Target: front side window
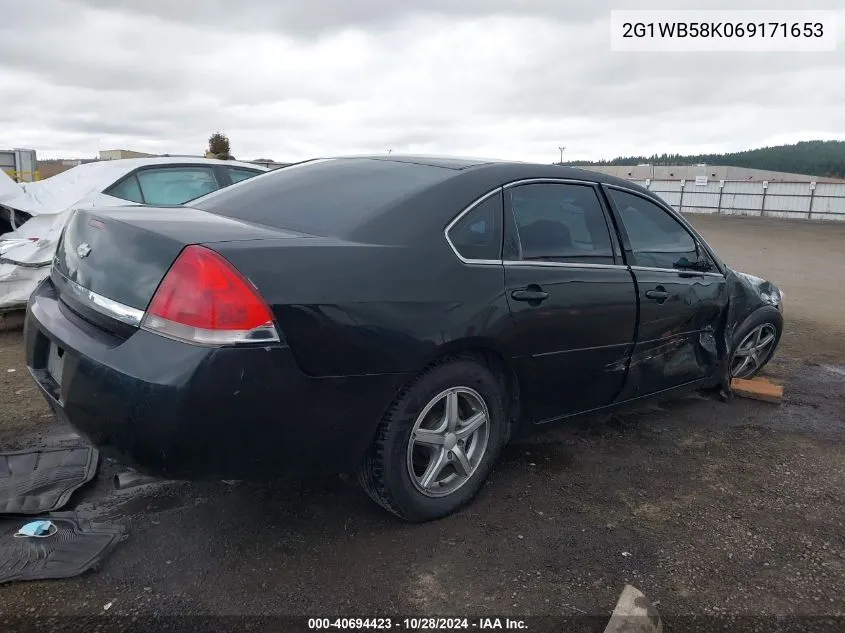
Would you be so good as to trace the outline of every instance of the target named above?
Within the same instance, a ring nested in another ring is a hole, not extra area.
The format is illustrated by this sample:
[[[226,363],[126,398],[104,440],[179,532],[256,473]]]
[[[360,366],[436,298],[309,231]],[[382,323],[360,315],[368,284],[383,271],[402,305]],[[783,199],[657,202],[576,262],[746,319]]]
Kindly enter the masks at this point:
[[[620,190],[608,189],[616,206],[629,239],[635,265],[647,267],[675,269],[687,268],[698,260],[698,251],[695,241],[688,231],[673,217],[665,210],[644,198]]]
[[[611,238],[601,205],[593,187],[584,185],[549,183],[539,183],[518,186],[506,190],[507,201],[512,214],[518,236],[522,260],[554,261],[569,263],[614,264],[614,259]]]
[[[137,176],[145,203],[149,205],[179,205],[214,191],[218,189],[218,183],[211,168],[203,167],[173,167],[167,168],[144,169],[138,172]]]
[[[502,199],[500,193],[496,193],[476,206],[459,220],[449,231],[449,238],[455,248],[464,259],[479,260],[501,260],[501,253],[502,231],[501,227],[502,211]]]

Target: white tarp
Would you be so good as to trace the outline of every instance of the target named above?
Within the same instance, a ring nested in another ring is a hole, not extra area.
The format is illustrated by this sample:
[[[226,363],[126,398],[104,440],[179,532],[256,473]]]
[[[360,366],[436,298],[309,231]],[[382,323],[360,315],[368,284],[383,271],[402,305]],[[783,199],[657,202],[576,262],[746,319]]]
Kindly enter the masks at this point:
[[[13,230],[0,235],[0,310],[24,305],[39,282],[48,275],[57,241],[72,210],[83,208],[126,206],[136,204],[101,193],[123,176],[139,167],[175,164],[206,166],[216,164],[268,171],[257,165],[242,162],[180,157],[158,157],[153,158],[101,161],[83,164],[44,180],[30,183],[16,183],[0,169],[0,208],[0,218],[10,217]]]
[[[15,198],[22,197],[22,185],[17,183],[4,171],[0,168],[0,203],[5,199],[11,200]]]

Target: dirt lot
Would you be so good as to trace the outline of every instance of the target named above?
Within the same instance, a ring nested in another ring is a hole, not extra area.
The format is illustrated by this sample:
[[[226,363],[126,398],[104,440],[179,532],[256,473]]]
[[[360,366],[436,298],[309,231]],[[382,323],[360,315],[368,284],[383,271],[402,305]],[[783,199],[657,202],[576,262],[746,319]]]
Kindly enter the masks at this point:
[[[71,580],[10,585],[0,588],[0,614],[77,615],[100,614],[110,602],[109,615],[216,614],[304,614],[318,616],[345,614],[607,615],[627,581],[656,601],[671,630],[685,630],[681,617],[699,615],[702,630],[716,629],[714,616],[761,617],[743,621],[774,631],[773,615],[815,616],[845,614],[845,286],[845,225],[734,218],[692,217],[693,221],[731,265],[780,283],[786,292],[787,330],[780,355],[767,372],[786,383],[786,401],[780,406],[739,399],[726,402],[691,396],[558,428],[510,447],[492,479],[475,503],[454,517],[421,526],[404,525],[377,509],[347,478],[267,484],[163,484],[114,493],[106,480],[114,468],[106,464],[97,484],[73,497],[80,513],[126,524],[130,535],[98,572]],[[68,432],[54,424],[29,381],[23,362],[20,334],[0,335],[0,447],[47,443]],[[804,619],[802,629],[821,621]]]

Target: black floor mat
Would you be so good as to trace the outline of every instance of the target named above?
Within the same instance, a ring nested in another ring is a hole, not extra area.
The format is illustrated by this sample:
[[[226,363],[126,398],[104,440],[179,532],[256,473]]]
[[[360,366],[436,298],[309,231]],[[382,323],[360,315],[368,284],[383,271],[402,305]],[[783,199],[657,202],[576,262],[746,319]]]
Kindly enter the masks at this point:
[[[21,451],[0,454],[0,514],[38,514],[58,510],[67,503],[74,491],[92,479],[95,475],[98,462],[98,451],[92,446]]]
[[[98,564],[123,538],[125,531],[122,526],[110,524],[96,524],[77,517],[72,513],[57,513],[37,518],[52,521],[57,527],[56,534],[43,538],[22,538],[14,536],[15,532],[28,521],[24,518],[14,520],[4,519],[0,524],[0,583],[22,580],[53,579],[66,578],[78,575]]]

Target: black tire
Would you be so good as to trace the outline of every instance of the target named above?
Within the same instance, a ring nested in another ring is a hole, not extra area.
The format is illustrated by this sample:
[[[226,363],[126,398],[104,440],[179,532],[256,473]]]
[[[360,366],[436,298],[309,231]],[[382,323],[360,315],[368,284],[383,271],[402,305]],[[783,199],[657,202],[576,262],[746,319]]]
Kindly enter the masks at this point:
[[[364,458],[358,472],[359,481],[365,492],[378,504],[406,521],[420,522],[441,518],[454,512],[469,502],[478,492],[490,475],[504,443],[507,418],[502,384],[486,366],[473,359],[459,357],[446,359],[426,369],[399,394],[388,410],[378,429],[374,442]],[[408,447],[416,419],[427,405],[440,393],[454,387],[470,388],[480,395],[487,407],[489,428],[486,448],[476,469],[463,485],[448,496],[430,497],[420,492],[412,481],[407,464]]]
[[[765,306],[758,309],[750,315],[735,332],[733,337],[730,362],[731,377],[734,377],[734,362],[739,345],[750,333],[763,324],[769,324],[773,326],[776,334],[775,341],[760,359],[758,366],[750,373],[741,377],[750,378],[757,374],[771,360],[779,345],[783,329],[783,317],[779,310],[772,306]]]

